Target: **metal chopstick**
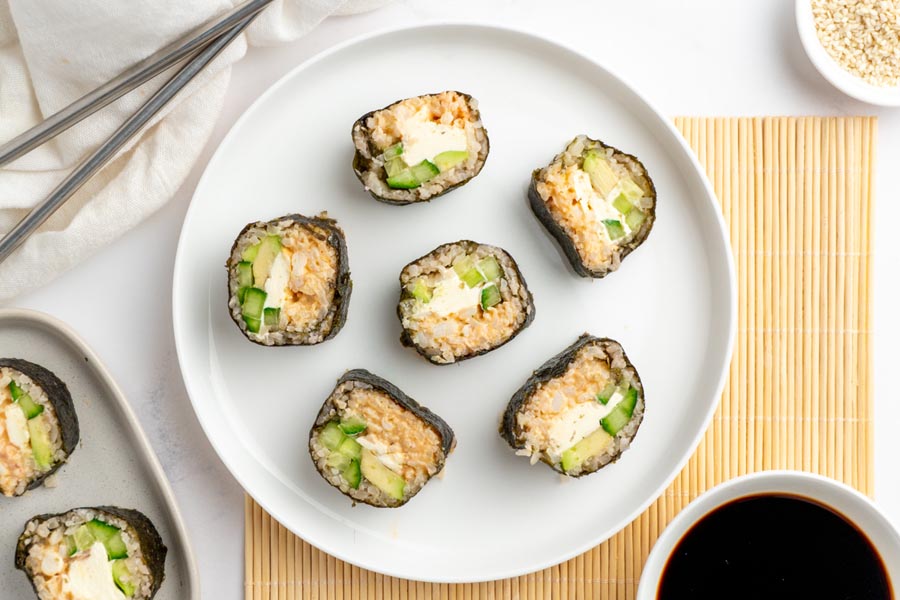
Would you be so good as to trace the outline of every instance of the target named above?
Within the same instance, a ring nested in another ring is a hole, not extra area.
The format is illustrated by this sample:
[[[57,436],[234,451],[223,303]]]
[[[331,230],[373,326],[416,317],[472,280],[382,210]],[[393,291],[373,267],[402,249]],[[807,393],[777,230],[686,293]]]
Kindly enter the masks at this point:
[[[257,14],[273,0],[247,0],[228,12],[194,29],[128,69],[111,80],[52,115],[42,122],[0,146],[0,167],[27,153],[93,113],[109,104],[195,52],[250,16]]]
[[[107,163],[124,144],[209,63],[254,20],[258,12],[248,16],[214,40],[202,50],[168,81],[99,148],[87,158],[40,203],[0,240],[0,264],[41,225],[73,194],[92,176]]]

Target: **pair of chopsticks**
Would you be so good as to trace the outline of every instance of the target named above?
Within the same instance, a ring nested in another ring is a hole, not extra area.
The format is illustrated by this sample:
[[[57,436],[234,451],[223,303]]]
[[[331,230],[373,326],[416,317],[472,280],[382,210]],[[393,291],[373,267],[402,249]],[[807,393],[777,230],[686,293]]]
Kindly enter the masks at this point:
[[[89,179],[101,169],[129,139],[133,137],[145,124],[239,35],[272,0],[247,0],[227,13],[204,24],[134,65],[116,77],[0,147],[0,166],[10,162],[34,149],[182,60],[189,58],[185,65],[111,135],[95,152],[80,163],[55,189],[0,240],[0,264],[9,256]]]

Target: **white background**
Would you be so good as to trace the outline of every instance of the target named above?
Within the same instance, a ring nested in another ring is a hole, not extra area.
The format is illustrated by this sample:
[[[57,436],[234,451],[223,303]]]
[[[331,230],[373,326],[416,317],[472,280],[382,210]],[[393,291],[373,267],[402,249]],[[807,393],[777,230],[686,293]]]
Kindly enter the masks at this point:
[[[133,405],[175,489],[198,560],[204,597],[225,600],[243,598],[243,494],[204,438],[186,395],[176,360],[171,325],[171,280],[178,233],[195,184],[213,150],[238,116],[265,89],[295,65],[338,42],[377,29],[445,20],[501,24],[526,29],[575,47],[620,74],[668,115],[879,115],[875,280],[876,500],[895,523],[900,523],[900,487],[894,466],[900,445],[895,429],[900,421],[900,408],[890,392],[897,354],[890,343],[900,332],[896,308],[900,305],[900,286],[896,284],[900,237],[881,225],[900,221],[896,192],[900,191],[900,109],[877,109],[847,98],[824,81],[808,62],[797,38],[791,0],[661,0],[625,1],[457,0],[446,2],[419,0],[399,3],[368,15],[330,19],[297,44],[254,50],[235,67],[228,98],[212,138],[194,171],[172,202],[125,237],[39,291],[21,297],[5,305],[43,310],[69,323],[101,357]],[[398,64],[398,76],[415,77]],[[349,81],[347,93],[358,93]]]

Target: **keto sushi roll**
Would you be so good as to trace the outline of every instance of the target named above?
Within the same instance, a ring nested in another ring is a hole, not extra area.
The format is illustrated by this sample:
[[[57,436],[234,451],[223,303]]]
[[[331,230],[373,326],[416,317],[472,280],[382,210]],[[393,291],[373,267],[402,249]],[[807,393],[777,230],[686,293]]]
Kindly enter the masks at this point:
[[[353,124],[352,137],[356,151],[353,162],[354,172],[367,191],[377,200],[392,204],[408,204],[429,200],[469,181],[481,171],[489,151],[489,139],[481,120],[477,101],[468,95],[453,90],[405,99],[362,116]]]
[[[454,433],[446,422],[387,381],[365,370],[350,370],[342,376],[320,410],[309,435],[309,452],[318,471],[325,480],[354,501],[377,507],[397,507],[406,503],[424,487],[430,479],[442,470],[447,457],[455,446]]]
[[[72,398],[66,385],[49,370],[41,366],[24,360],[12,358],[0,358],[0,492],[6,496],[20,496],[27,490],[38,487],[65,462],[79,441],[79,425]]]
[[[291,214],[270,221],[247,224],[233,245],[227,264],[230,315],[241,331],[251,341],[265,346],[308,345],[317,344],[333,337],[340,331],[346,319],[352,286],[349,269],[347,247],[343,232],[334,220],[324,214],[314,217]]]
[[[535,312],[533,298],[516,263],[502,248],[465,240],[441,246],[405,266],[400,275],[401,292],[398,307],[398,315],[402,326],[401,343],[414,349],[434,364],[449,364],[486,353],[508,342],[532,322]]]
[[[18,541],[15,558],[15,567],[25,572],[40,600],[53,600],[90,598],[148,600],[155,595],[164,578],[164,567],[167,550],[152,522],[137,510],[102,506],[74,509],[61,514],[35,516],[27,523]]]
[[[519,455],[528,456],[533,464],[540,460],[564,475],[578,477],[589,474],[618,459],[631,443],[637,432],[644,414],[644,391],[638,374],[619,343],[611,339],[584,334],[573,344],[543,364],[513,396],[503,416],[500,429],[501,435]]]
[[[577,274],[584,277],[601,278],[618,268],[624,258],[645,241],[655,221],[656,193],[654,185],[644,166],[637,158],[580,134],[546,167],[534,171],[528,195],[531,208],[539,220],[558,242]]]

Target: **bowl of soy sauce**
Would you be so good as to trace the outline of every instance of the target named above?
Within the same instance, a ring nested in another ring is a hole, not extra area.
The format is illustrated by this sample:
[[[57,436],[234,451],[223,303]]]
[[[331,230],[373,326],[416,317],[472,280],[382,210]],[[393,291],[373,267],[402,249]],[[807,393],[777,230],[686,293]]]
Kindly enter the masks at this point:
[[[848,600],[900,600],[896,586],[900,585],[900,534],[869,499],[850,487],[826,477],[798,471],[764,471],[730,480],[702,494],[675,518],[658,539],[643,569],[636,600],[779,600],[783,599]]]

